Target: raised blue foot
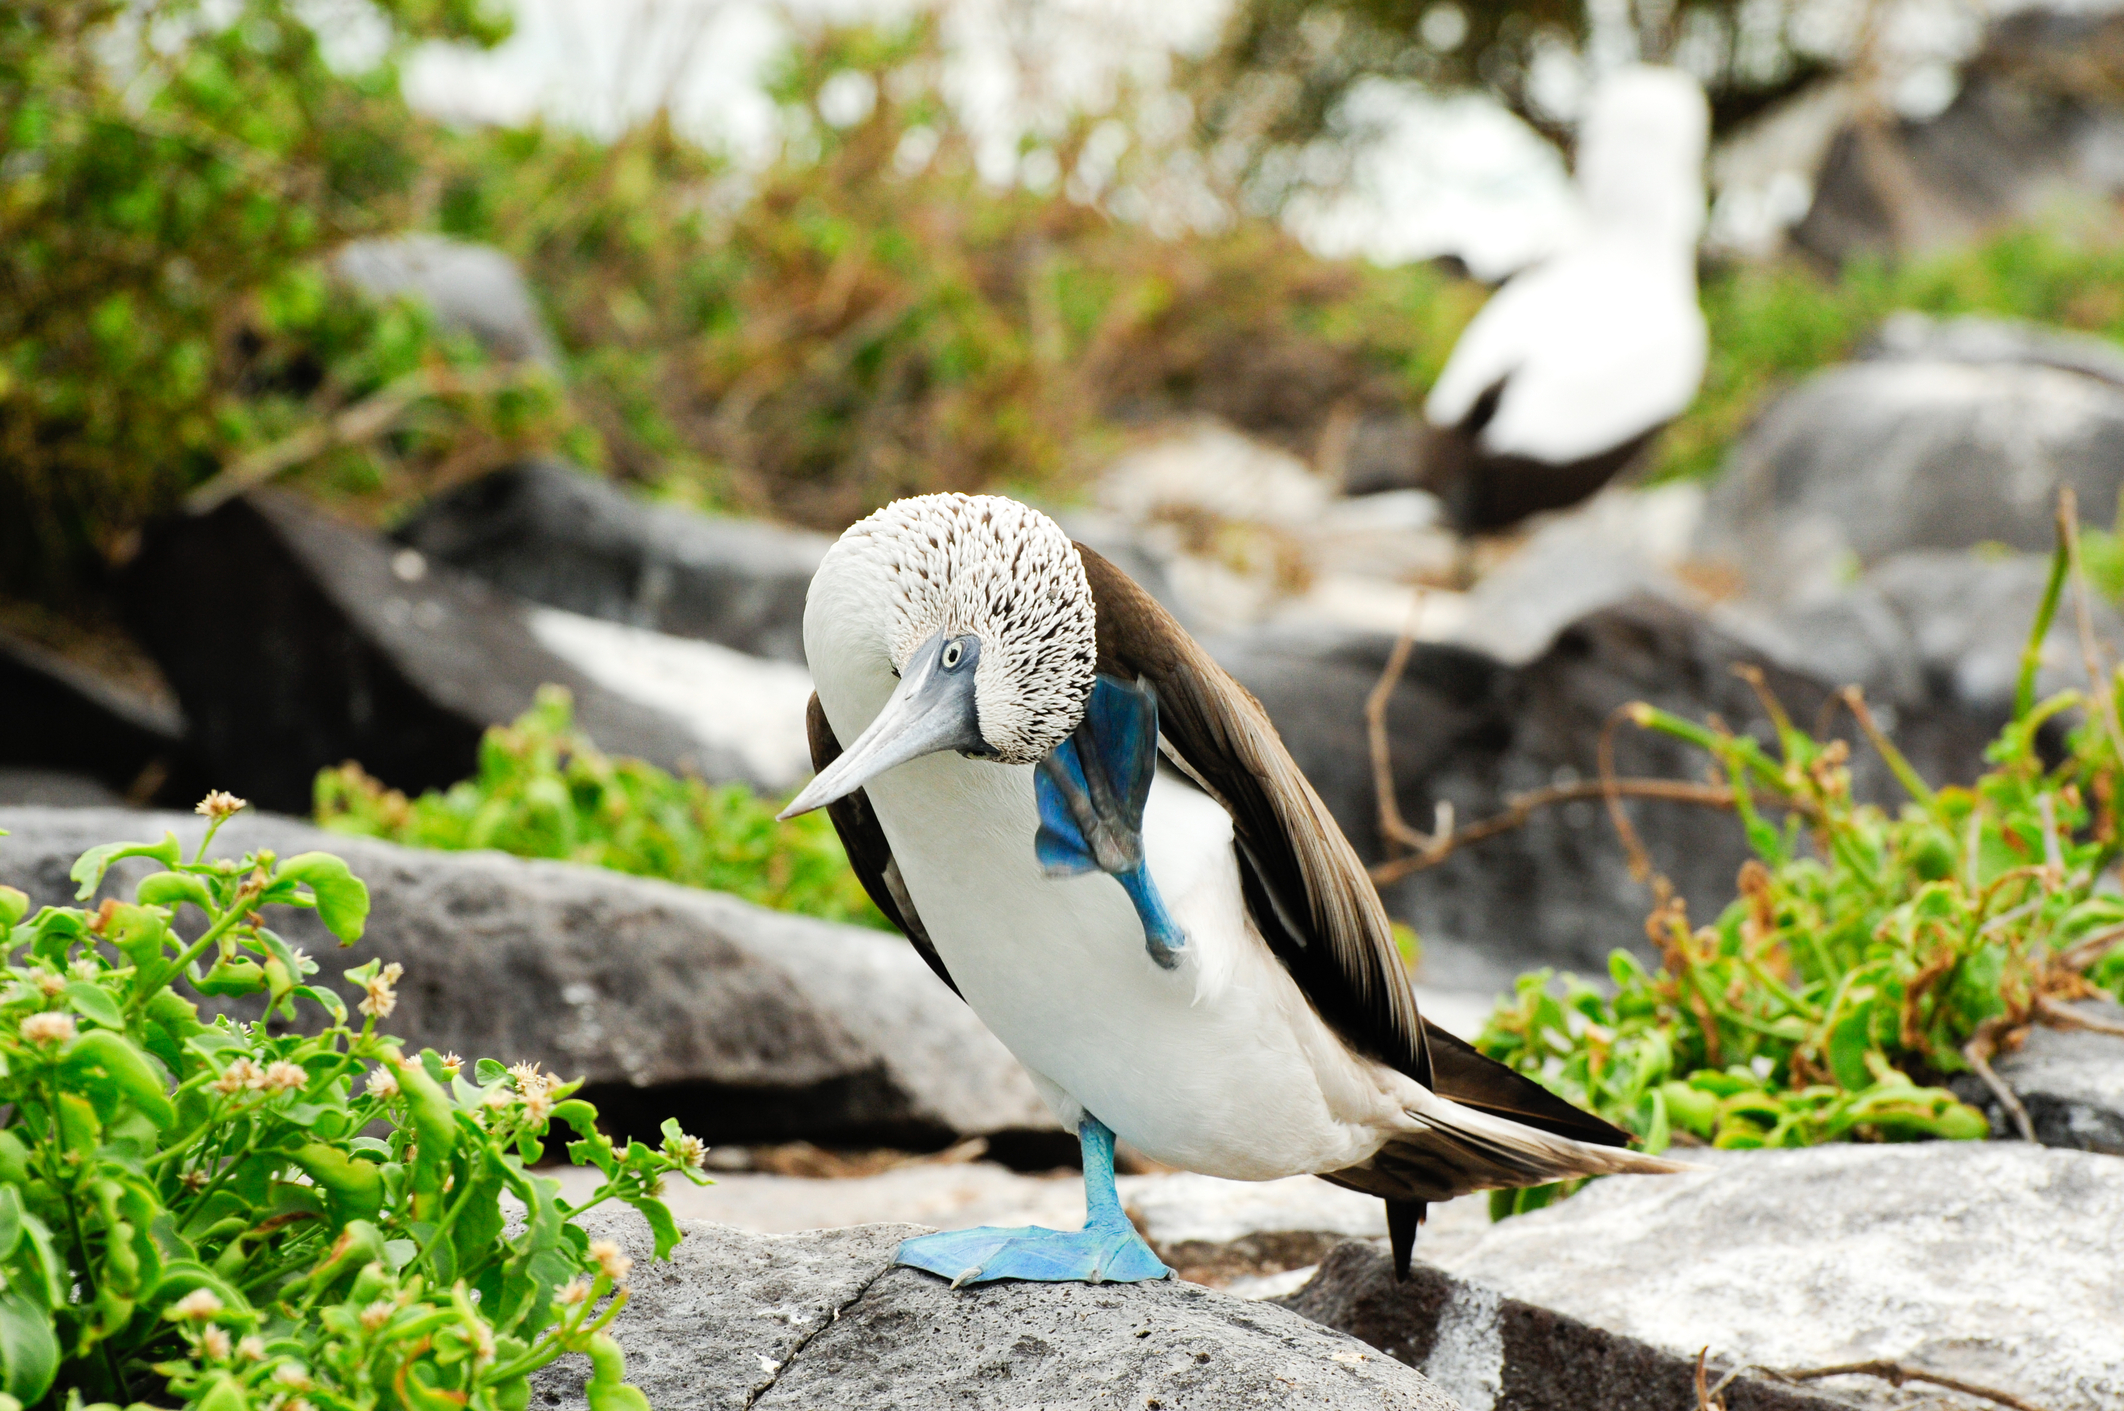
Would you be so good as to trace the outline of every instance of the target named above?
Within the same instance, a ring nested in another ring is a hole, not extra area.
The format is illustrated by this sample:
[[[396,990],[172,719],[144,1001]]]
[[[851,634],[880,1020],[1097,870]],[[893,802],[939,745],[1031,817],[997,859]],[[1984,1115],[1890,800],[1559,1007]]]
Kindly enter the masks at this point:
[[[1113,1132],[1089,1115],[1080,1124],[1080,1142],[1084,1158],[1088,1219],[1081,1232],[1031,1227],[987,1227],[941,1232],[909,1239],[900,1246],[894,1262],[929,1271],[950,1281],[953,1287],[1008,1278],[1050,1282],[1131,1282],[1172,1277],[1172,1272],[1147,1246],[1121,1209],[1113,1177]]]
[[[1102,870],[1118,879],[1134,905],[1144,929],[1147,952],[1158,966],[1171,971],[1187,943],[1185,933],[1167,912],[1145,864],[1141,830],[1145,806],[1156,771],[1158,734],[1156,696],[1147,685],[1129,683],[1103,673],[1096,678],[1083,722],[1038,763],[1035,789],[1040,820],[1035,842],[1036,855],[1049,877],[1064,877]]]

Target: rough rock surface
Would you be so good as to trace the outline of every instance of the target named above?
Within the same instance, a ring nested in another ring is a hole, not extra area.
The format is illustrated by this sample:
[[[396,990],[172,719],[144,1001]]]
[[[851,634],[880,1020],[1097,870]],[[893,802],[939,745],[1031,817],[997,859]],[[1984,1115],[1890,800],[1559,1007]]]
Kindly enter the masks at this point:
[[[1453,1277],[1437,1266],[1418,1259],[1405,1282],[1394,1280],[1389,1254],[1379,1247],[1349,1242],[1333,1252],[1302,1290],[1274,1301],[1355,1337],[1420,1370],[1467,1411],[1679,1411],[1694,1404],[1694,1359]],[[1749,1376],[1721,1394],[1727,1411],[1840,1411],[1844,1403]]]
[[[353,758],[388,784],[408,790],[445,786],[473,773],[482,730],[522,713],[542,683],[562,684],[574,692],[577,722],[605,749],[713,779],[753,779],[755,774],[738,748],[703,737],[696,722],[641,704],[601,684],[541,641],[525,605],[418,553],[328,519],[289,495],[260,491],[200,517],[170,521],[151,534],[125,576],[128,612],[137,633],[164,668],[189,720],[188,745],[211,783],[283,812],[307,812],[316,770]]]
[[[1864,567],[1912,549],[1961,549],[1990,541],[2037,553],[2052,547],[2055,488],[2071,483],[2086,521],[2107,524],[2113,517],[2124,472],[2124,388],[2080,372],[2036,364],[1975,364],[1935,359],[1863,362],[1828,368],[1770,407],[1735,447],[1709,501],[1699,543],[1703,556],[1732,566],[1756,596],[1793,603],[1830,594],[1847,578],[1853,561]]]
[[[1064,1407],[1103,1405],[1188,1411],[1260,1406],[1452,1411],[1453,1405],[1421,1376],[1353,1340],[1284,1310],[1176,1282],[1104,1286],[1008,1282],[955,1291],[929,1274],[888,1266],[894,1247],[921,1227],[888,1225],[769,1237],[693,1222],[670,1264],[652,1263],[646,1226],[629,1212],[596,1221],[596,1234],[619,1239],[634,1260],[633,1298],[611,1328],[627,1355],[629,1376],[660,1411],[713,1408]],[[534,1406],[579,1407],[583,1360],[566,1357],[534,1380]]]
[[[1515,670],[1458,647],[1418,643],[1387,712],[1398,807],[1411,826],[1429,830],[1443,801],[1463,826],[1501,813],[1516,793],[1597,779],[1600,734],[1617,706],[1640,699],[1699,721],[1716,712],[1735,729],[1771,739],[1769,720],[1751,688],[1731,673],[1736,664],[1757,665],[1796,720],[1812,722],[1829,691],[1821,681],[1778,667],[1773,659],[1670,601],[1640,597],[1587,616],[1564,630],[1538,659]],[[1598,798],[1538,809],[1523,827],[1476,845],[1384,889],[1391,912],[1413,925],[1425,942],[1422,981],[1445,988],[1504,989],[1526,967],[1553,965],[1601,975],[1614,947],[1642,946],[1650,893],[1630,877],[1625,852]],[[1296,759],[1367,862],[1385,858],[1363,711],[1393,645],[1387,636],[1263,633],[1211,643],[1219,658],[1265,705]],[[1731,899],[1736,871],[1749,855],[1738,823],[1729,813],[1686,804],[1638,801],[1627,806],[1650,855],[1702,917]],[[1672,741],[1624,725],[1615,732],[1617,773],[1626,776],[1701,779],[1704,757]],[[1860,789],[1886,792],[1886,777],[1869,750],[1854,751]]]
[[[470,333],[491,355],[504,360],[532,360],[558,372],[561,362],[533,296],[513,261],[499,249],[422,233],[350,241],[334,256],[333,267],[340,276],[376,299],[406,295],[427,303],[442,329]]]
[[[2037,1026],[2028,1031],[2020,1048],[1994,1061],[1994,1070],[2025,1107],[2037,1140],[2043,1145],[2124,1156],[2124,1038],[2098,1031]],[[1995,1138],[2017,1139],[2017,1124],[1975,1074],[1962,1074],[1951,1080],[1957,1095],[1988,1113]],[[2112,1028],[2124,1025],[2124,1007],[2102,1000],[2076,1002],[2070,1008]]]
[[[583,867],[486,853],[431,852],[324,833],[288,819],[240,815],[216,836],[219,856],[269,846],[284,856],[317,848],[341,854],[370,888],[373,909],[365,939],[342,951],[309,912],[285,911],[271,924],[321,963],[319,979],[358,999],[339,973],[375,955],[406,966],[390,1027],[413,1047],[540,1063],[567,1075],[588,1077],[602,1112],[620,1129],[650,1133],[670,1114],[704,1139],[938,1145],[968,1134],[1062,1143],[1022,1069],[898,936],[767,911],[725,895]],[[193,815],[25,809],[0,811],[0,876],[44,904],[71,903],[70,863],[89,846],[114,839],[156,840],[167,829],[191,846],[204,827]]]
[[[86,776],[122,793],[139,784],[153,785],[182,767],[184,720],[171,706],[122,689],[33,643],[0,630],[0,765]]]
[[[807,586],[831,540],[823,536],[773,525],[719,518],[644,504],[608,483],[556,462],[531,462],[492,473],[434,501],[398,531],[397,538],[437,562],[460,568],[525,599],[601,619],[711,641],[754,655],[803,664],[802,617]]]
[[[1793,1151],[1707,1154],[1714,1169],[1680,1175],[1606,1179],[1551,1208],[1502,1222],[1448,1264],[1454,1278],[1690,1360],[1708,1345],[1713,1365],[1753,1364],[1795,1370],[1883,1358],[2010,1392],[2048,1411],[2095,1411],[2124,1403],[2124,1164],[2109,1156],[1999,1142],[1979,1144],[1840,1145]],[[1841,1376],[1812,1385],[1818,1393],[1875,1408],[1937,1403],[1941,1392]]]

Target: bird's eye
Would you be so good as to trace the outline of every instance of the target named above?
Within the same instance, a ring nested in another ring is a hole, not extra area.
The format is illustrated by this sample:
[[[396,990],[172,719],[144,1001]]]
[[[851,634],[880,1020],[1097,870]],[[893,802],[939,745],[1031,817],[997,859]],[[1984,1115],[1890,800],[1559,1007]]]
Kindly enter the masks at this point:
[[[941,666],[947,670],[954,669],[959,663],[963,655],[963,648],[961,642],[953,641],[946,644],[941,655]]]

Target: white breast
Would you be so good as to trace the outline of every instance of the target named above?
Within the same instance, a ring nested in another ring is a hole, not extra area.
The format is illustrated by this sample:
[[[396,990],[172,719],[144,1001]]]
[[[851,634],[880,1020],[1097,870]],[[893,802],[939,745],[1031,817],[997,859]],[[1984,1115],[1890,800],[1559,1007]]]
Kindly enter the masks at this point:
[[[1408,1080],[1350,1054],[1326,1027],[1249,924],[1242,899],[1228,815],[1184,782],[1161,776],[1153,786],[1144,822],[1147,861],[1168,907],[1190,938],[1177,969],[1161,971],[1146,954],[1141,923],[1118,883],[1103,873],[1050,881],[1035,862],[1033,771],[942,755],[915,761],[870,783],[868,790],[913,901],[955,982],[980,1017],[1030,1070],[1065,1123],[1087,1110],[1154,1159],[1224,1178],[1259,1179],[1336,1169],[1370,1157],[1391,1129],[1408,1125],[1395,1094]]]

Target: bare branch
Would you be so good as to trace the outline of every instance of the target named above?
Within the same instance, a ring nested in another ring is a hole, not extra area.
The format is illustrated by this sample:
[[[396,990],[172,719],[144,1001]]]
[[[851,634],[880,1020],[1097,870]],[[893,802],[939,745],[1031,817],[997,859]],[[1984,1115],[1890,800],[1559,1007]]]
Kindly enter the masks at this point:
[[[1994,1097],[2011,1116],[2022,1139],[2031,1143],[2036,1141],[2031,1118],[2021,1100],[1998,1076],[1988,1060],[1997,1052],[1997,1041],[2005,1016],[1995,1016],[1980,1023],[1974,1035],[1963,1047],[1963,1055]]]
[[[1886,1359],[1868,1361],[1805,1369],[1783,1370],[1767,1368],[1759,1369],[1790,1383],[1799,1383],[1842,1375],[1872,1376],[1887,1381],[1893,1386],[1900,1387],[1907,1381],[1938,1386],[1989,1401],[2019,1411],[2044,1411],[2046,1409],[2010,1393],[1930,1372]]]
[[[2058,534],[2065,547],[2073,581],[2077,629],[2085,668],[2093,691],[2101,707],[2100,716],[2113,750],[2124,759],[2124,725],[2120,725],[2115,697],[2116,685],[2102,659],[2093,629],[2091,589],[2085,571],[2080,548],[2074,486],[2066,484],[2059,487],[2056,515]]]

